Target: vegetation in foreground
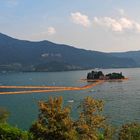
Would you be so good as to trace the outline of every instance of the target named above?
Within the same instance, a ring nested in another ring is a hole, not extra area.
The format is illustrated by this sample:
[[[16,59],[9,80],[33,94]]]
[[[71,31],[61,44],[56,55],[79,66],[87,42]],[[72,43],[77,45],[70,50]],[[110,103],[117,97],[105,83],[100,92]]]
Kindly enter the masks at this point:
[[[9,114],[6,110],[1,108],[0,111],[0,140],[140,140],[140,124],[138,123],[132,123],[123,125],[119,130],[119,131],[114,132],[116,131],[111,126],[107,124],[106,119],[105,117],[101,115],[101,112],[103,108],[103,101],[99,100],[95,100],[94,98],[90,97],[86,97],[83,101],[79,106],[80,111],[79,116],[77,120],[73,120],[71,117],[71,107],[69,106],[63,107],[63,101],[62,97],[58,97],[60,98],[51,98],[47,101],[40,101],[39,104],[39,113],[38,118],[36,122],[34,122],[29,131],[23,131],[20,129],[16,127],[14,127],[7,123],[8,114]]]

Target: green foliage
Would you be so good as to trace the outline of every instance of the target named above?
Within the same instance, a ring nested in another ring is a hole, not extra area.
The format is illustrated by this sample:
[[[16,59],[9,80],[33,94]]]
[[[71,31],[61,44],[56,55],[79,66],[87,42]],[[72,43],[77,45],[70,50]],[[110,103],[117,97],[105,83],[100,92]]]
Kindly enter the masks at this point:
[[[51,98],[46,102],[42,102],[44,101],[39,102],[40,113],[38,118],[37,122],[35,122],[32,126],[30,130],[34,136],[34,139],[37,140],[56,140],[54,139],[61,140],[76,140],[77,133],[74,128],[73,126],[73,122],[71,118],[70,117],[70,108],[68,107],[62,107],[62,97],[58,97],[60,98]]]
[[[109,77],[109,79],[124,79],[125,77],[121,74],[123,73],[110,73],[105,76]]]
[[[104,139],[103,140],[115,140],[115,137],[117,137],[115,136],[115,128],[107,124],[105,125],[105,128],[104,128],[104,133],[103,133]],[[102,140],[102,139],[101,140]]]
[[[122,71],[121,73],[111,73],[104,75],[102,71],[91,71],[93,72],[89,72],[87,75],[87,79],[89,80],[93,80],[100,79],[100,80],[107,79],[122,79],[126,78],[122,75]]]
[[[15,127],[13,127],[6,123],[1,123],[0,126],[0,140],[31,140],[31,137],[29,133],[25,131],[21,131],[21,130]]]
[[[131,124],[126,124],[122,126],[119,134],[119,140],[140,140],[140,124],[138,123],[129,123]]]
[[[0,123],[5,123],[7,120],[9,116],[9,112],[4,108],[0,108]]]
[[[79,119],[75,121],[71,120],[70,113],[71,109],[68,107],[63,107],[62,104],[63,102],[62,97],[58,97],[60,98],[51,98],[46,102],[43,101],[39,102],[39,106],[40,112],[38,119],[32,126],[30,129],[30,131],[33,135],[34,136],[34,140],[56,140],[54,139],[61,140],[108,140],[109,136],[108,132],[106,128],[105,119],[100,113],[102,111],[103,107],[103,102],[99,100],[99,101],[94,99],[90,97],[85,98],[83,102],[82,102],[80,106],[81,112],[79,115]]]
[[[86,97],[82,103],[81,102],[80,108],[81,106],[81,110],[80,114],[79,119],[76,123],[76,129],[79,135],[80,139],[81,140],[98,140],[100,133],[99,129],[104,128],[105,120],[105,118],[99,114],[100,112],[101,110],[102,112],[103,106],[103,102],[101,101],[96,100],[91,97]]]
[[[105,117],[101,115],[101,112],[103,108],[103,101],[101,100],[95,100],[94,98],[90,97],[86,97],[81,103],[79,107],[80,109],[79,117],[77,120],[73,120],[70,116],[71,108],[67,106],[68,107],[63,107],[63,101],[62,97],[58,97],[60,98],[51,98],[47,101],[40,101],[39,104],[39,109],[40,113],[39,114],[38,119],[31,127],[29,132],[20,130],[19,128],[10,126],[6,121],[8,116],[8,112],[4,109],[0,109],[0,140],[113,140],[117,139],[122,140],[140,140],[140,124],[138,123],[134,123],[126,124],[122,126],[119,132],[119,135],[114,135],[114,129],[106,123],[106,121]]]
[[[9,117],[9,112],[4,108],[0,108],[0,140],[31,140],[32,138],[30,134],[28,132],[20,130],[19,128],[15,127],[13,127],[7,123],[8,115]]]
[[[93,72],[89,72],[87,75],[87,79],[100,79],[100,77],[104,77],[104,75],[102,71],[91,71]]]

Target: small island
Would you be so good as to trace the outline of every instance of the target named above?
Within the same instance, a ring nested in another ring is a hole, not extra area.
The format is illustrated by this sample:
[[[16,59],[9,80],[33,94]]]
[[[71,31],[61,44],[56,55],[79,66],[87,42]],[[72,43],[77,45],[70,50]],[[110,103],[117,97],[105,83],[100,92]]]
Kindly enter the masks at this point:
[[[106,74],[106,75],[101,71],[92,71],[88,73],[87,76],[87,80],[121,80],[126,79],[125,76],[122,75],[122,72],[118,73],[113,72],[113,73]]]

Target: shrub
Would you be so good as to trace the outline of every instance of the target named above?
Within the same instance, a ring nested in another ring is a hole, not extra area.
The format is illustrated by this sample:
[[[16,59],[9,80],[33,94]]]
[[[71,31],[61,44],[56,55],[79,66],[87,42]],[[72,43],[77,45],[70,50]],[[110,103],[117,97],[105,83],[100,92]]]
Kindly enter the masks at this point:
[[[75,130],[73,126],[73,122],[70,116],[70,108],[68,107],[63,107],[62,105],[62,101],[63,103],[62,97],[58,97],[60,98],[51,98],[46,102],[43,101],[39,102],[39,105],[40,113],[38,117],[38,119],[32,126],[30,130],[30,132],[34,135],[34,139],[37,140],[37,139],[46,140],[77,140],[76,135],[77,137],[77,133]]]
[[[0,108],[0,123],[5,123],[7,120],[9,116],[9,112],[4,108]]]
[[[99,114],[100,110],[101,112],[103,108],[103,102],[101,101],[96,100],[91,97],[86,97],[83,101],[80,106],[81,109],[78,121],[76,123],[76,129],[79,135],[80,139],[81,140],[98,140],[100,133],[99,129],[103,128],[104,126],[105,118]]]
[[[15,127],[13,127],[6,123],[1,123],[0,126],[0,140],[31,140],[31,136],[28,132],[24,131],[21,130]]]
[[[121,127],[119,134],[119,140],[140,140],[140,124],[138,123],[128,123],[130,124],[126,124]]]
[[[63,102],[62,97],[58,97],[60,98],[51,98],[46,102],[43,101],[39,102],[39,108],[40,112],[38,118],[38,120],[31,126],[30,131],[33,135],[34,136],[34,140],[109,140],[109,138],[111,138],[110,134],[111,134],[108,130],[105,123],[105,119],[100,113],[101,110],[102,112],[103,106],[103,102],[98,100],[96,100],[90,97],[85,98],[81,104],[80,106],[81,110],[80,114],[79,115],[79,119],[74,121],[71,119],[70,114],[71,109],[68,107],[63,107],[62,104]]]

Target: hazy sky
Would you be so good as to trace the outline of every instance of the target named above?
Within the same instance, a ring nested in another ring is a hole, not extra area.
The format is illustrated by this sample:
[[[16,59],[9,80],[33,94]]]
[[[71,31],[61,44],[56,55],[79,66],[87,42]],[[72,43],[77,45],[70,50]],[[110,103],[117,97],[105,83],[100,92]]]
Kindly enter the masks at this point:
[[[74,46],[79,48],[83,48],[91,50],[95,50],[108,52],[117,51],[140,50],[140,0],[0,0],[0,32],[20,39],[35,40],[35,41],[42,40],[49,40],[58,43],[62,43]]]

